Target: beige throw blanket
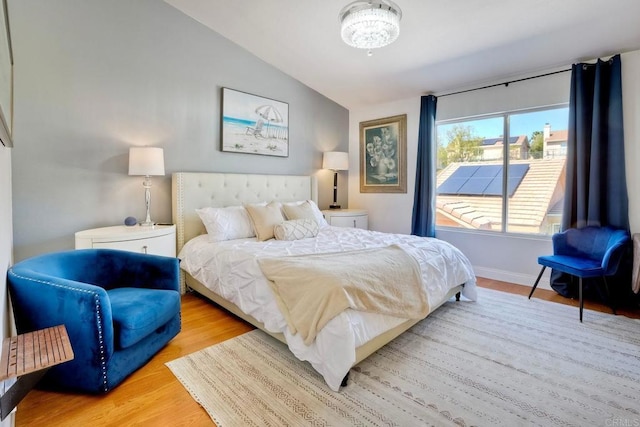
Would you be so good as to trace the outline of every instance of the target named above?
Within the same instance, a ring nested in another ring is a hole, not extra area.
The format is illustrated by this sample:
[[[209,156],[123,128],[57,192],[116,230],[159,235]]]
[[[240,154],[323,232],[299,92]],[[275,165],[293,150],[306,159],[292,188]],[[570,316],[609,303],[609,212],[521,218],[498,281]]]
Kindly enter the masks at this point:
[[[428,313],[428,304],[426,294],[421,283],[421,277],[418,263],[397,245],[387,247],[348,252],[273,258],[261,258],[258,262],[264,274],[269,280],[279,305],[292,333],[300,333],[306,345],[313,342],[318,332],[328,321],[348,308],[368,312],[380,313],[408,319],[417,319],[425,317]]]

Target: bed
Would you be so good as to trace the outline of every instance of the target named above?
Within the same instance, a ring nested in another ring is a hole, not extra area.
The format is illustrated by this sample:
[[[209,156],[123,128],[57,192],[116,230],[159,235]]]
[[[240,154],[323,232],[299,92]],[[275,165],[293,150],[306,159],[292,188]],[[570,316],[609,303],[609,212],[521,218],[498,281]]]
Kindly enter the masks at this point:
[[[181,260],[182,292],[191,289],[288,345],[293,354],[300,359],[308,361],[323,377],[330,388],[336,392],[345,381],[350,368],[421,320],[348,309],[333,318],[319,330],[313,341],[305,343],[300,333],[293,333],[270,286],[274,284],[267,279],[260,268],[264,259],[289,259],[308,255],[329,256],[338,251],[346,251],[351,256],[369,250],[375,251],[392,246],[399,247],[416,259],[420,276],[428,295],[428,314],[460,292],[468,299],[475,300],[475,279],[470,263],[456,248],[439,240],[354,229],[332,227],[322,223],[316,237],[296,240],[268,240],[260,242],[254,237],[212,242],[196,209],[219,208],[265,203],[276,200],[282,203],[295,205],[307,201],[317,209],[317,180],[312,176],[203,173],[181,173],[172,174],[172,217],[176,226],[178,256]]]

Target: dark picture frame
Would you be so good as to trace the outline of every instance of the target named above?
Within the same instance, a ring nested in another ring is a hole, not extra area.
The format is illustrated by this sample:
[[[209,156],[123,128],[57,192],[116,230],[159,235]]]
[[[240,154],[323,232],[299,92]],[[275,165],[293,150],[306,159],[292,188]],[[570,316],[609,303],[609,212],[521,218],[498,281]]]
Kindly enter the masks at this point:
[[[284,157],[289,156],[289,108],[288,103],[243,92],[228,88],[222,88],[221,151]]]
[[[0,140],[5,147],[13,147],[13,57],[9,24],[7,2],[6,0],[0,0]]]
[[[407,172],[406,157],[407,148],[406,144],[407,114],[360,122],[360,193],[407,193],[406,176]]]

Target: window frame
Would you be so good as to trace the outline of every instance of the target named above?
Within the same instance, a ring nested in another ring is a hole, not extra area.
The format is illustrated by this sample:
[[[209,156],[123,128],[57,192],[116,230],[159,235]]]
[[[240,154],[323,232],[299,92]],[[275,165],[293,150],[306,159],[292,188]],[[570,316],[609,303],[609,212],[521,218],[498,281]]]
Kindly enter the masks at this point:
[[[510,158],[510,147],[508,143],[503,145],[503,161],[502,165],[506,173],[502,174],[502,183],[501,228],[500,230],[484,230],[469,228],[462,228],[435,224],[436,229],[451,231],[456,231],[463,230],[469,233],[475,233],[495,235],[506,235],[524,237],[545,238],[550,240],[552,235],[539,233],[508,232],[508,220],[509,198],[506,196],[508,192],[508,169]],[[511,136],[510,131],[510,118],[512,115],[532,113],[556,109],[569,108],[569,103],[567,102],[548,105],[496,112],[442,120],[436,120],[435,125],[436,142],[433,147],[435,156],[437,154],[439,146],[438,137],[438,127],[441,125],[448,125],[472,121],[502,117],[503,119],[503,141],[508,141]],[[436,201],[438,196],[436,187]]]

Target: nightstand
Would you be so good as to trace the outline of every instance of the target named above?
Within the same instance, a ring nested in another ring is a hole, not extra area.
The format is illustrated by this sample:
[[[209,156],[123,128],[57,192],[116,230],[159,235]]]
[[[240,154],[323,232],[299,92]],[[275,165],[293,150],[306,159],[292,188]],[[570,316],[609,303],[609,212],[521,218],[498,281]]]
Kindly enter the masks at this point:
[[[176,257],[176,230],[175,225],[157,225],[152,227],[138,226],[140,225],[130,226],[121,225],[80,231],[75,233],[75,249],[100,248],[117,249],[136,252],[173,257]]]
[[[368,229],[368,212],[363,209],[330,209],[324,210],[322,212],[328,224],[332,226]]]

